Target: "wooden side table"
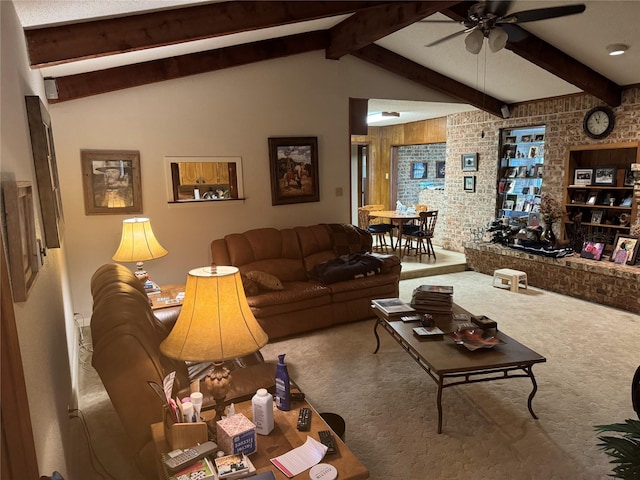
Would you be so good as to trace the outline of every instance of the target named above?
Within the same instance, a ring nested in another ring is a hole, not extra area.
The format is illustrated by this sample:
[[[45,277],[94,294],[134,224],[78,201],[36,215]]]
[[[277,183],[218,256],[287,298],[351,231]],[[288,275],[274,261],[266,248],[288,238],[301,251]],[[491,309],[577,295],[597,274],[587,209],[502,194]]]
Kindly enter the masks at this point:
[[[152,309],[155,310],[182,305],[182,300],[177,300],[176,297],[179,293],[184,293],[185,289],[185,284],[172,284],[168,285],[160,286],[161,292],[149,295],[148,294]]]
[[[291,411],[285,412],[274,408],[274,430],[267,436],[257,435],[257,451],[249,457],[259,473],[270,470],[274,472],[276,479],[281,480],[287,480],[287,477],[270,462],[271,458],[279,456],[303,444],[309,435],[318,440],[318,431],[330,429],[319,414],[306,401],[294,402]],[[333,434],[338,450],[336,454],[325,456],[321,462],[331,464],[337,469],[339,480],[364,480],[369,479],[368,469],[361,463],[339,437]],[[165,438],[162,422],[151,425],[152,433],[159,460],[161,453],[168,452],[170,448]],[[312,412],[311,429],[307,432],[299,432],[296,427],[300,407],[310,407]],[[248,419],[252,419],[251,400],[234,404],[236,413],[243,413]],[[210,409],[201,415],[207,420],[212,419],[216,412]],[[309,478],[308,469],[292,478],[301,480]],[[159,478],[163,478],[162,468],[159,462]]]

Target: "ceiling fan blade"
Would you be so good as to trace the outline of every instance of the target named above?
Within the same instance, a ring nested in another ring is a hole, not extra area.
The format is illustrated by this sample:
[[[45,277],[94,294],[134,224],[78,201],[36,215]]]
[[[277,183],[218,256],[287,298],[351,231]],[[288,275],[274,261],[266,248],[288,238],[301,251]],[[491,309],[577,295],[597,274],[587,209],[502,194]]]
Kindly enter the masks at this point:
[[[461,31],[453,33],[433,42],[424,46],[429,47],[430,47],[441,44],[442,43],[449,40],[464,34],[468,32],[470,30],[461,30]]]
[[[504,0],[502,1],[491,1],[487,2],[488,6],[488,11],[489,11],[498,17],[502,17],[506,15],[513,1],[509,0]]]
[[[502,18],[498,19],[496,23],[523,23],[536,21],[572,15],[581,13],[585,11],[586,7],[584,4],[576,4],[572,5],[569,5],[530,10],[515,12]]]

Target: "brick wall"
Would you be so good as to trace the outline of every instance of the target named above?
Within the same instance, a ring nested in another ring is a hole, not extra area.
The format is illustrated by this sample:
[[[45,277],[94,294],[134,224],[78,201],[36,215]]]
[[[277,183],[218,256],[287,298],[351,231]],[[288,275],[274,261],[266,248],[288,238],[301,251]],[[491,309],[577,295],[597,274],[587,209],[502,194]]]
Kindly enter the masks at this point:
[[[530,254],[494,244],[466,242],[463,246],[468,265],[474,270],[491,276],[496,269],[509,268],[526,272],[529,285],[535,286],[543,289],[622,309],[640,314],[640,269],[632,266],[615,264],[607,261],[597,261],[574,257],[567,257],[559,259]]]
[[[433,243],[455,251],[463,251],[463,243],[470,240],[470,229],[488,224],[495,217],[496,205],[496,185],[498,162],[500,129],[522,127],[534,125],[545,125],[545,160],[543,189],[561,201],[565,175],[564,168],[570,146],[640,141],[640,87],[626,89],[623,93],[622,104],[614,109],[616,125],[610,136],[603,140],[592,140],[583,133],[582,125],[585,113],[603,102],[589,95],[583,94],[529,102],[513,106],[511,118],[501,119],[479,111],[463,113],[447,116],[447,148],[445,190],[446,194],[440,214]],[[476,193],[468,193],[463,191],[463,176],[471,173],[461,171],[461,155],[465,153],[478,153],[478,172],[470,172],[476,176]]]
[[[397,181],[397,199],[407,206],[425,202],[420,201],[421,192],[428,189],[437,188],[444,189],[445,182],[445,178],[437,178],[436,171],[436,162],[446,160],[446,143],[436,143],[430,144],[403,146],[397,147],[397,160],[398,164]],[[427,164],[426,176],[421,179],[411,179],[411,164],[414,162],[423,162]]]

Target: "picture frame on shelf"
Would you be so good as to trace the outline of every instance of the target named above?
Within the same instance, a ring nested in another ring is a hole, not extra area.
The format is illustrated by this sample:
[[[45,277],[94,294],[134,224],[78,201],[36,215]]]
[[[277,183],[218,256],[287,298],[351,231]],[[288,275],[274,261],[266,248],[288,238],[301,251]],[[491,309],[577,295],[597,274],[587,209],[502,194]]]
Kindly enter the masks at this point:
[[[467,192],[471,193],[475,192],[476,177],[474,176],[464,176],[464,191]]]
[[[427,162],[411,162],[410,171],[410,179],[428,179],[428,166]]]
[[[81,163],[85,209],[85,215],[116,214],[129,214],[142,213],[142,201],[140,163],[140,151],[110,150],[81,150]]]
[[[602,222],[603,216],[604,211],[599,209],[595,209],[591,211],[591,216],[590,223],[599,224]]]
[[[634,172],[630,169],[626,169],[625,173],[624,182],[624,186],[634,186],[635,181],[633,173]]]
[[[543,178],[544,169],[544,165],[540,164],[538,164],[537,167],[537,174],[538,178]]]
[[[576,168],[574,171],[574,185],[585,186],[591,185],[593,180],[593,169],[589,168]]]
[[[528,173],[528,170],[526,166],[522,165],[522,166],[517,167],[517,174],[516,176],[520,178],[526,178]]]
[[[540,224],[539,212],[535,211],[529,212],[527,224],[530,227],[538,227]]]
[[[531,134],[524,134],[526,135],[522,135],[520,141],[523,143],[529,143],[532,141],[533,137]]]
[[[478,153],[466,153],[461,155],[462,167],[462,171],[478,171]]]
[[[528,157],[529,158],[536,158],[540,155],[538,155],[539,150],[537,146],[532,146],[529,148]]]
[[[589,241],[584,241],[582,249],[580,255],[581,258],[596,260],[600,260],[606,243],[595,242]]]
[[[509,159],[515,158],[516,157],[517,145],[515,144],[504,144],[503,147],[502,158]]]
[[[545,141],[544,140],[544,134],[535,134],[534,139],[534,141],[539,142]]]
[[[616,167],[598,167],[594,169],[593,180],[592,185],[603,186],[616,186]]]
[[[573,192],[573,195],[571,199],[571,203],[574,204],[585,204],[587,200],[587,191],[585,190],[577,190]]]
[[[320,201],[319,192],[319,171],[317,137],[272,137],[268,138],[272,196],[272,205],[280,205],[311,202],[316,202]]]
[[[636,261],[638,253],[638,238],[633,237],[617,233],[613,245],[614,246],[610,261],[622,265],[626,264],[630,265],[634,265]]]
[[[630,194],[626,196],[621,200],[620,206],[625,207],[631,207],[632,205],[633,198],[632,194]]]
[[[595,205],[597,200],[598,194],[598,192],[596,191],[590,191],[587,198],[586,204],[591,205]]]
[[[516,136],[514,135],[509,135],[505,137],[505,144],[515,144],[517,140]]]

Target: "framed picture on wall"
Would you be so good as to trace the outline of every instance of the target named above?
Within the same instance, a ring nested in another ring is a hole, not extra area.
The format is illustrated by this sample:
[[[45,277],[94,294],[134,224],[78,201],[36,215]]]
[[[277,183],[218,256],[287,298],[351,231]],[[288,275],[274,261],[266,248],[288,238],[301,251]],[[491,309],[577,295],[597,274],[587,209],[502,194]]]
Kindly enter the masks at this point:
[[[425,162],[411,162],[410,171],[410,179],[426,179],[428,174],[428,164]]]
[[[463,179],[464,185],[464,191],[467,192],[475,192],[475,185],[476,177],[474,176],[464,176],[464,181]]]
[[[272,193],[272,205],[278,205],[319,201],[319,178],[317,137],[271,137],[268,138]]]
[[[44,233],[45,243],[48,248],[60,248],[63,229],[63,213],[54,143],[50,116],[39,96],[30,95],[25,97],[32,152],[34,163]]]
[[[467,153],[462,155],[462,171],[478,171],[478,153]]]
[[[107,214],[125,214],[142,213],[142,200],[140,166],[140,155],[138,151],[105,150],[81,150],[81,160],[85,206],[86,215]]]
[[[444,161],[436,161],[436,178],[445,178],[446,168],[446,162]]]
[[[25,302],[33,285],[39,270],[40,253],[39,242],[36,237],[33,203],[33,187],[31,182],[18,182],[6,179],[2,184],[2,190],[5,212],[7,246],[9,269],[11,277],[12,292],[14,302]]]

